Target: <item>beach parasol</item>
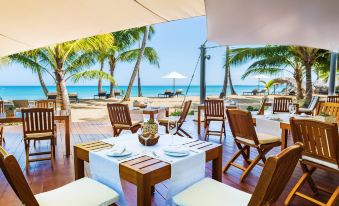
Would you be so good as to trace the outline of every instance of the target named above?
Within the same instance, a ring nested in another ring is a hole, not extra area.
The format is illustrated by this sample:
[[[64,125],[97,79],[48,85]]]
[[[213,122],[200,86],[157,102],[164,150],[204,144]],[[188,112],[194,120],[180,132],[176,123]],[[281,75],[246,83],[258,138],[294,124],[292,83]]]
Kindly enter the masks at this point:
[[[268,76],[264,75],[256,75],[251,78],[258,79],[258,92],[260,88],[260,80],[263,79],[270,78]]]
[[[163,78],[173,79],[173,92],[175,92],[175,80],[178,79],[184,79],[187,77],[179,73],[175,72],[171,72],[167,74],[162,77]]]

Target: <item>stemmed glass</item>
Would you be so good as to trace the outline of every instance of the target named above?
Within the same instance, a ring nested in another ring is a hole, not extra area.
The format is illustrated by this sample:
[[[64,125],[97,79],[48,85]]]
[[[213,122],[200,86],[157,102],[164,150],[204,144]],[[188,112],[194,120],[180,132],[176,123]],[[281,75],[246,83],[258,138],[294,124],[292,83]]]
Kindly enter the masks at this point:
[[[171,145],[174,145],[174,134],[175,134],[177,130],[178,122],[175,120],[171,120],[173,119],[169,118],[168,125],[168,129],[171,136]]]
[[[294,116],[296,112],[296,105],[292,104],[289,105],[289,111],[291,115],[292,113],[292,116]]]
[[[145,144],[144,145],[144,149],[143,153],[146,153],[147,151],[147,142],[150,137],[150,135],[145,136],[145,134],[143,134],[143,126],[141,126],[141,128],[137,131],[138,135],[139,136],[144,140]]]

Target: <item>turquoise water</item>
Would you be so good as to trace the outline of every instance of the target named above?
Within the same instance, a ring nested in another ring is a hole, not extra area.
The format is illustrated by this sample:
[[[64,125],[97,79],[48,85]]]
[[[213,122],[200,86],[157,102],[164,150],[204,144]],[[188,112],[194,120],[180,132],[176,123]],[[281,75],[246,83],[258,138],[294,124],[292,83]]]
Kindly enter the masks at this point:
[[[0,97],[5,100],[31,99],[32,100],[43,99],[45,98],[42,90],[40,86],[0,86]],[[68,86],[68,92],[77,92],[80,98],[86,99],[89,98],[93,98],[93,95],[97,93],[97,86]],[[173,91],[173,86],[169,85],[170,86],[142,86],[143,96],[147,96],[149,97],[156,96],[161,93],[168,89]],[[235,89],[238,94],[242,94],[244,90],[245,91],[251,91],[257,87],[257,85],[235,85]],[[223,86],[207,86],[206,91],[208,96],[215,95],[219,95],[219,94]],[[188,95],[193,96],[199,96],[200,86],[191,86],[188,92]],[[131,96],[137,96],[137,88],[135,85],[132,89],[132,93]],[[177,85],[175,89],[183,89],[184,93],[186,92],[187,86],[181,86]],[[49,92],[56,92],[55,86],[48,86]],[[118,89],[127,91],[127,86],[119,86]],[[109,91],[109,86],[103,86],[103,91]],[[230,93],[228,90],[228,94]]]

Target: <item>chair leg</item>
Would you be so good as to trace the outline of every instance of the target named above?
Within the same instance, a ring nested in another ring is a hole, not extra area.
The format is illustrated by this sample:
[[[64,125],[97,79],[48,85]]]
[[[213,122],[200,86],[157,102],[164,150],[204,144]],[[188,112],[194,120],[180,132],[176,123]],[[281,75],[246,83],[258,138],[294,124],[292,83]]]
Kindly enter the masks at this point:
[[[54,165],[55,155],[55,144],[54,140],[55,142],[55,137],[52,137],[51,139],[51,143],[50,148],[51,146],[50,150],[51,148],[51,155],[50,153],[51,157],[51,165],[52,169],[54,169]]]
[[[225,121],[223,121],[223,125],[221,126],[223,126],[223,130],[225,138],[226,140],[226,132]]]
[[[181,128],[179,130],[184,133],[187,137],[192,138],[194,138],[184,130]]]
[[[26,172],[28,172],[29,168],[29,149],[30,141],[28,140],[24,140],[25,147],[26,161]]]
[[[339,198],[339,186],[338,186],[335,191],[332,195],[328,201],[326,205],[329,206],[334,206]]]
[[[240,178],[240,182],[243,182],[248,175],[257,163],[261,160],[261,156],[259,154],[251,163],[246,169],[243,173]]]
[[[224,167],[223,169],[223,173],[226,173],[227,171],[235,160],[239,157],[242,152],[241,150],[240,150],[236,152]]]
[[[205,139],[203,140],[207,141],[207,137],[209,136],[209,124],[210,122],[205,119]]]

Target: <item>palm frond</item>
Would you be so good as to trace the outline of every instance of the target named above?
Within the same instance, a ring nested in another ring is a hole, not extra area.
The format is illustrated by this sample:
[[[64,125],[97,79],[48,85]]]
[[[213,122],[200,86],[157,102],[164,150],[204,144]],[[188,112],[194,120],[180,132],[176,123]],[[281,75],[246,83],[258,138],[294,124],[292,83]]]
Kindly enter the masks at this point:
[[[99,78],[107,80],[115,84],[115,81],[113,77],[108,73],[103,71],[97,70],[87,70],[89,71],[85,71],[76,73],[69,77],[70,78],[74,81],[72,82],[77,82],[82,79],[86,79],[90,80],[95,79],[99,79]]]

